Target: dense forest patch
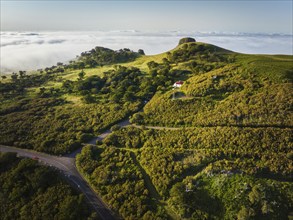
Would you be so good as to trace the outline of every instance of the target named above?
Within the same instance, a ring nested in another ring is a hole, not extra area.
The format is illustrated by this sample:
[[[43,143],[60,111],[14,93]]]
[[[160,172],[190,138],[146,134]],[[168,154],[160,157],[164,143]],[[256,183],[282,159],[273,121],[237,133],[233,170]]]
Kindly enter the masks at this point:
[[[0,205],[1,209],[0,216],[1,219],[79,219],[98,219],[96,214],[92,212],[83,195],[78,193],[67,183],[59,175],[56,171],[40,165],[37,162],[30,159],[20,159],[13,153],[0,153]]]
[[[151,198],[149,190],[146,188],[142,173],[141,172],[135,162],[133,152],[121,150],[113,147],[98,147],[88,146],[83,148],[82,153],[77,156],[77,167],[87,179],[91,185],[102,197],[105,201],[125,219],[166,219],[166,214],[164,209]]]
[[[195,128],[176,130],[162,130],[142,129],[131,127],[117,129],[102,142],[108,146],[115,146],[121,150],[125,149],[136,154],[139,162],[149,176],[153,185],[161,196],[163,200],[168,201],[168,205],[182,218],[209,219],[241,219],[248,216],[260,219],[286,219],[292,207],[293,198],[291,191],[293,186],[291,181],[292,177],[292,145],[291,141],[292,135],[292,129],[269,128],[245,128],[229,127]],[[244,184],[247,189],[243,190]]]

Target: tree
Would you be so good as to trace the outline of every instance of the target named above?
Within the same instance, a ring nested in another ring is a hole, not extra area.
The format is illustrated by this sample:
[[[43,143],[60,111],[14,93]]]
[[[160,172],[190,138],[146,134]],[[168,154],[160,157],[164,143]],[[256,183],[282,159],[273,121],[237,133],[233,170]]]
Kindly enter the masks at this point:
[[[272,209],[270,204],[266,201],[264,201],[262,206],[261,209],[262,213],[265,215],[271,213],[269,212],[273,212],[273,209]]]
[[[89,94],[86,94],[83,98],[84,102],[88,104],[91,103],[93,103],[95,101],[94,97]]]
[[[139,48],[138,53],[141,55],[145,55],[145,54],[144,50],[140,49]]]
[[[20,78],[24,78],[26,73],[26,71],[19,71],[19,74]]]
[[[46,88],[45,87],[41,87],[40,90],[39,94],[42,98],[44,96]]]
[[[134,96],[132,92],[126,91],[123,97],[123,99],[125,102],[132,101],[133,101],[135,97]]]
[[[79,76],[78,80],[82,80],[85,76],[85,72],[83,70],[77,75]]]
[[[169,62],[167,58],[163,58],[162,61],[166,66],[167,64],[168,66]]]
[[[248,208],[244,206],[242,206],[241,210],[238,212],[237,217],[238,220],[247,220],[252,219],[252,218],[254,215],[254,210],[250,208]]]
[[[78,64],[78,68],[81,69],[85,68],[85,63],[83,62],[79,62]]]
[[[60,67],[56,70],[57,74],[59,71],[59,73],[63,73],[64,71],[64,69]]]
[[[135,113],[130,119],[130,123],[138,123],[139,124],[143,122],[144,115],[142,114],[144,113],[139,112],[137,113]]]
[[[262,195],[261,194],[260,187],[256,185],[256,186],[253,187],[251,192],[250,192],[248,196],[249,196],[249,200],[251,203],[252,204],[256,204],[260,202],[261,200]]]
[[[111,132],[117,131],[122,128],[120,127],[122,126],[120,126],[116,124],[117,125],[113,125],[110,130],[113,131]]]
[[[77,136],[78,140],[82,143],[84,143],[92,139],[93,137],[93,135],[88,133],[79,133]]]
[[[18,80],[18,76],[16,72],[15,74],[14,71],[11,76],[12,81],[15,82]]]
[[[50,72],[50,68],[46,67],[45,70],[46,74],[49,74]]]
[[[159,64],[153,61],[151,61],[147,63],[148,68],[151,69],[158,67]]]

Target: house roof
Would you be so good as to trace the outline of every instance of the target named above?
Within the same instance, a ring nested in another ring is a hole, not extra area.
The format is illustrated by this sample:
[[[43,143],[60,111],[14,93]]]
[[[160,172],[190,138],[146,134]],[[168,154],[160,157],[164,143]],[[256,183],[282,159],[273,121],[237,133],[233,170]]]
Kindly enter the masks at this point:
[[[178,81],[176,82],[175,83],[175,84],[179,84],[182,85],[183,83],[183,81]]]

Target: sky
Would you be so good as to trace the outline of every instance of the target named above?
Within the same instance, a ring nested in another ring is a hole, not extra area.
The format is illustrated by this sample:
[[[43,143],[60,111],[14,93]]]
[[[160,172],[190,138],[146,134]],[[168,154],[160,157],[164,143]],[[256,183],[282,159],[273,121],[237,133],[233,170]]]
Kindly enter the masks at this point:
[[[180,38],[185,37],[193,37],[198,41],[209,43],[237,52],[255,54],[293,54],[292,14],[293,6],[293,0],[284,1],[278,0],[234,0],[220,1],[212,0],[200,1],[196,0],[182,1],[152,0],[114,1],[101,1],[95,0],[87,1],[69,0],[65,1],[51,0],[35,0],[31,1],[21,0],[0,0],[1,11],[0,18],[1,25],[0,44],[0,74],[21,70],[31,70],[48,67],[60,62],[65,63],[73,59],[82,52],[87,51],[97,46],[101,46],[116,50],[123,48],[128,48],[135,51],[142,48],[148,55],[161,53],[173,49],[177,45]]]
[[[135,1],[60,1],[53,0],[49,1],[40,0],[28,1],[1,0],[1,31],[63,31],[126,30],[162,31],[167,30],[217,31],[228,32],[251,32],[274,33],[283,33],[292,34],[292,6],[292,0],[283,1],[279,0],[263,0],[255,1],[251,0],[205,1],[143,1],[139,0]]]

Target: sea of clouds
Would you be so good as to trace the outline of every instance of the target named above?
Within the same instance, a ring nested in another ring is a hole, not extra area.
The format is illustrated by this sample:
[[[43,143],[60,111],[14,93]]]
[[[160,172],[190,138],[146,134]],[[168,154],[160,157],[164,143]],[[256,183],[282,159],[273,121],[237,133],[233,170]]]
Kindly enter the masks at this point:
[[[81,32],[1,32],[0,47],[0,72],[5,73],[21,70],[33,70],[54,65],[58,62],[65,63],[73,59],[82,52],[87,51],[97,46],[101,46],[116,50],[123,48],[128,48],[134,51],[139,49],[143,49],[147,55],[158,54],[174,48],[182,37],[194,37],[197,41],[209,43],[231,50],[242,53],[257,54],[293,54],[293,36],[285,34],[239,33],[203,32],[184,32],[180,31],[158,32],[146,32],[131,30],[126,31],[103,31]]]

